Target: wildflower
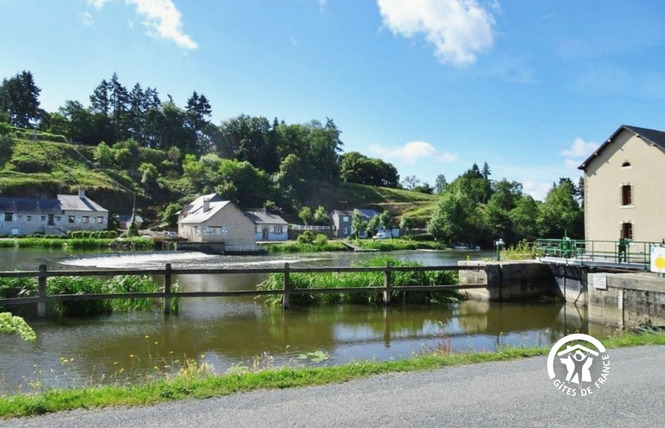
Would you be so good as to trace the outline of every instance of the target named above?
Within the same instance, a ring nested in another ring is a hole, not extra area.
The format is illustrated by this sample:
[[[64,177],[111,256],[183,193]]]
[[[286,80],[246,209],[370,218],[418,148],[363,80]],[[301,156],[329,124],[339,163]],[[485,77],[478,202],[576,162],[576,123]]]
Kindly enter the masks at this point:
[[[125,370],[124,368],[120,368],[118,371],[119,374],[123,373]]]
[[[160,342],[157,341],[155,341],[154,344],[156,345]]]
[[[135,357],[134,354],[129,354],[131,355],[128,357],[133,358]]]
[[[147,335],[144,335],[146,336],[143,338],[147,339],[151,336]]]
[[[116,365],[120,363],[118,361],[114,361],[113,364],[114,365]]]

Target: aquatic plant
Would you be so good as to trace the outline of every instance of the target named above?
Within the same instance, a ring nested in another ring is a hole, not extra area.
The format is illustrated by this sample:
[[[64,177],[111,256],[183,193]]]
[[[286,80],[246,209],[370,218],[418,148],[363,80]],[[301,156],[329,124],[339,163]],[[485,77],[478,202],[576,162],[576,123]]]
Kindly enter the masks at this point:
[[[366,288],[383,286],[384,276],[383,272],[350,272],[348,273],[291,273],[289,278],[292,289],[305,289]],[[296,305],[324,304],[331,303],[360,304],[374,304],[382,301],[382,291],[369,291],[361,293],[357,292],[351,293],[333,293],[291,294],[289,304]],[[446,285],[456,283],[457,275],[448,271],[413,271],[405,272],[393,271],[392,276],[392,285],[398,286]],[[424,291],[410,291],[394,290],[392,294],[391,302],[396,303],[431,303],[454,302],[461,300],[459,294],[448,290]],[[366,267],[382,267],[389,263],[393,266],[423,266],[419,263],[402,261],[387,257],[377,257],[357,264]],[[258,285],[258,290],[281,290],[283,286],[283,274],[277,273],[269,276],[265,281]],[[281,300],[281,296],[277,295],[266,298],[269,304],[278,304]]]
[[[0,333],[7,334],[17,334],[24,340],[28,342],[34,342],[36,339],[36,335],[33,329],[19,316],[14,316],[8,312],[2,312],[0,315]]]

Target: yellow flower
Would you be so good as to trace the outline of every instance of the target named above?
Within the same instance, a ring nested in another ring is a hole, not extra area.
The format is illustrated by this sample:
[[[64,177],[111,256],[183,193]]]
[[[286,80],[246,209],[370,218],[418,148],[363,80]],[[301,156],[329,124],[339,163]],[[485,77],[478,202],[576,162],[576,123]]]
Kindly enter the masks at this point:
[[[116,365],[120,363],[118,361],[114,361],[113,364],[114,365]]]
[[[120,368],[122,369],[119,369],[118,373],[123,373],[124,372],[124,368]]]
[[[147,335],[143,338],[147,339],[151,336]]]
[[[156,345],[160,342],[157,341],[155,341],[154,344]]]
[[[134,358],[134,354],[130,354],[129,358],[130,356],[130,358]]]

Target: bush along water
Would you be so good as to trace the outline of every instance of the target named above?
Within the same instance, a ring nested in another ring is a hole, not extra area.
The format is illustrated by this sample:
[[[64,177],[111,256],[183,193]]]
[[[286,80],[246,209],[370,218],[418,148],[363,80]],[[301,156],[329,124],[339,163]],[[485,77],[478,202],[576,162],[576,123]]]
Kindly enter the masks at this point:
[[[362,272],[336,273],[291,273],[289,278],[292,289],[299,289],[310,288],[314,289],[357,288],[383,287],[384,276],[383,272]],[[361,293],[335,293],[291,294],[290,299],[290,304],[298,306],[333,303],[356,304],[374,304],[382,302],[382,292],[378,291],[374,292],[369,291]],[[427,271],[423,272],[392,272],[392,286],[400,286],[445,285],[457,283],[457,274],[450,271]],[[414,304],[458,302],[462,297],[456,292],[449,290],[423,291],[401,291],[392,291],[391,302],[396,303],[416,303]],[[422,266],[420,263],[400,261],[387,257],[379,257],[358,263],[362,267],[384,267],[388,262],[392,266],[409,266],[413,267]],[[272,274],[262,283],[258,285],[259,290],[281,290],[283,286],[283,273]],[[278,304],[281,300],[281,296],[277,295],[266,298],[269,304]]]
[[[75,294],[149,293],[162,292],[164,287],[148,276],[127,275],[113,277],[107,280],[93,277],[52,277],[47,280],[47,295]],[[122,312],[135,311],[146,311],[163,308],[163,300],[152,298],[132,298],[128,299],[91,300],[59,301],[48,305],[48,310],[59,316],[70,316],[81,317],[107,314],[116,311]],[[33,278],[0,278],[0,298],[29,297],[37,295],[37,280]],[[180,306],[181,298],[171,298],[171,313],[178,313]],[[3,309],[10,309],[14,312],[19,311],[24,305]],[[171,286],[171,291],[178,291],[180,285],[176,283]]]

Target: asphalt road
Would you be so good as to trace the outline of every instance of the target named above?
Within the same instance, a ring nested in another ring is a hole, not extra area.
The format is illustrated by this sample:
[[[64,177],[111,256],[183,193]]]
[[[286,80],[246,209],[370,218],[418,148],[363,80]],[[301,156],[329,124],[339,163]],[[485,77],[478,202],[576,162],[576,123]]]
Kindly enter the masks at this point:
[[[0,420],[0,427],[42,427],[46,428],[109,427],[117,428],[130,427],[154,428],[175,427],[371,427],[498,426],[634,427],[665,427],[665,347],[652,346],[610,350],[611,372],[606,384],[589,396],[568,396],[555,388],[547,376],[545,356],[519,361],[492,363],[446,368],[430,372],[384,375],[343,384],[298,389],[259,391],[212,399],[183,401],[147,407],[72,411],[32,418]]]

